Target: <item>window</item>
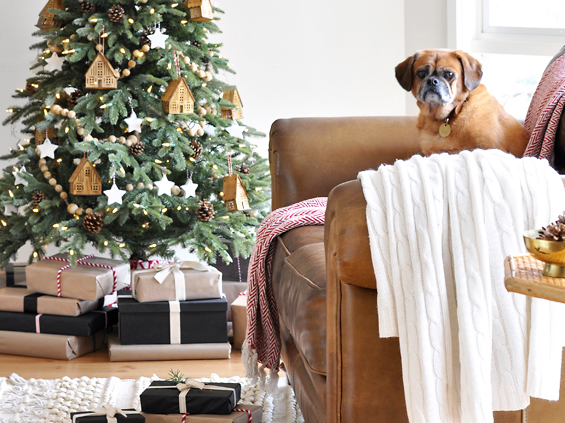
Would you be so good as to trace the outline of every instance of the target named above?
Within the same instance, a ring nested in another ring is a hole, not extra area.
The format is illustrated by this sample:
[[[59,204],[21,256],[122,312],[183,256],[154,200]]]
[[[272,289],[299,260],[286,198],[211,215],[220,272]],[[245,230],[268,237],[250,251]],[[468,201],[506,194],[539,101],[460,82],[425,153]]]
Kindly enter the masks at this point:
[[[489,92],[495,96],[508,112],[520,120],[524,120],[533,94],[549,61],[565,45],[565,3],[561,0],[538,0],[534,2],[530,0],[449,0],[448,22],[453,23],[448,30],[449,47],[466,51],[481,61],[484,75],[482,80]]]
[[[77,193],[82,192],[83,190],[83,185],[79,183],[78,182],[75,186],[75,189]]]

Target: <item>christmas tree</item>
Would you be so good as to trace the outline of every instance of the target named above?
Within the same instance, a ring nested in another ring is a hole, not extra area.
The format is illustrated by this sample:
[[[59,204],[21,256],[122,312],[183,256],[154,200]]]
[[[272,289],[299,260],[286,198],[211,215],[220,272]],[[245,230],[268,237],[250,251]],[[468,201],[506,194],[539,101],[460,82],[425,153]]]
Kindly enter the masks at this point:
[[[208,40],[210,34],[220,31],[216,23],[221,10],[212,7],[210,0],[186,0],[181,3],[170,0],[49,0],[39,15],[37,36],[42,40],[31,47],[39,50],[34,76],[27,78],[26,88],[17,91],[13,98],[24,99],[25,105],[13,107],[4,124],[20,122],[25,138],[4,159],[14,159],[0,179],[0,265],[4,265],[28,240],[34,249],[29,261],[44,257],[47,245],[55,245],[63,252],[69,252],[73,260],[84,255],[85,246],[92,244],[100,251],[125,260],[152,256],[173,258],[176,246],[190,249],[203,261],[214,262],[218,256],[228,263],[233,257],[250,255],[256,229],[268,207],[270,179],[266,160],[257,154],[248,137],[262,135],[238,120],[241,116],[241,104],[238,91],[218,77],[224,72],[233,72],[220,53],[221,45]]]

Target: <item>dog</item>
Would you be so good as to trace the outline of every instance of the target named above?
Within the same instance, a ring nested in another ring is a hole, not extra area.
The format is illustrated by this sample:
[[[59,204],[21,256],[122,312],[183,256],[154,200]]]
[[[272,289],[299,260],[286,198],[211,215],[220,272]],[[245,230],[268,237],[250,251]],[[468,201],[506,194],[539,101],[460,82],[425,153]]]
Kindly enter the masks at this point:
[[[461,51],[434,49],[420,51],[397,65],[395,69],[396,78],[402,87],[413,94],[416,99],[420,112],[417,122],[420,144],[423,156],[444,152],[455,154],[463,150],[482,149],[499,149],[512,154],[517,157],[522,157],[528,142],[529,136],[523,125],[505,111],[498,101],[488,93],[484,85],[480,84],[483,73],[481,63],[470,55]]]

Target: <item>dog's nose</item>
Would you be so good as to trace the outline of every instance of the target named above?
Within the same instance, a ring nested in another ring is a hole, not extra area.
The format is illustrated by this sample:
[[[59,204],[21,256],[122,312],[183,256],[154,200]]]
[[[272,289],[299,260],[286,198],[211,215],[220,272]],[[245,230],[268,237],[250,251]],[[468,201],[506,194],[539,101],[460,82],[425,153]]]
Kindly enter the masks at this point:
[[[429,85],[437,86],[439,83],[439,79],[436,77],[430,77],[427,82],[428,86]]]

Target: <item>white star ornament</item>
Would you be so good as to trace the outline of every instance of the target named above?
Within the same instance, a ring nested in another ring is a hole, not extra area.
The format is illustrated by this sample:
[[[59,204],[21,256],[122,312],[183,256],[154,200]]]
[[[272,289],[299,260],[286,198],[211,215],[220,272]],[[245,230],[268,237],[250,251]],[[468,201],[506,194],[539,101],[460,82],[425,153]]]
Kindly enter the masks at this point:
[[[120,190],[114,182],[110,190],[106,190],[102,192],[108,197],[108,205],[115,203],[120,204],[122,204],[122,197],[125,195],[126,191],[124,190]]]
[[[190,178],[186,183],[180,187],[183,190],[185,199],[186,198],[192,197],[196,197],[196,189],[198,188],[198,184],[194,183]]]
[[[15,185],[17,185],[21,184],[25,186],[29,185],[28,184],[28,181],[21,177],[20,174],[22,172],[26,172],[25,166],[22,166],[19,171],[15,171],[11,173],[15,176]]]
[[[135,112],[132,109],[132,112],[129,118],[124,119],[128,127],[128,132],[132,132],[134,131],[141,132],[141,124],[143,123],[143,119],[138,118]]]
[[[243,139],[243,133],[245,129],[243,126],[238,125],[237,121],[234,120],[231,126],[226,128],[226,131],[233,137],[240,138],[238,139]]]
[[[168,38],[168,36],[164,34],[161,30],[162,29],[156,29],[154,34],[150,35],[148,35],[149,40],[151,41],[151,48],[166,48],[166,47],[165,43]]]
[[[164,173],[163,176],[161,180],[157,182],[155,182],[155,184],[158,188],[158,195],[162,195],[164,194],[171,195],[171,190],[175,184],[174,182],[168,180],[167,176]]]
[[[64,61],[65,61],[65,57],[60,57],[55,51],[50,58],[46,59],[48,66],[49,71],[62,70],[62,66]]]
[[[49,157],[54,159],[55,158],[54,153],[58,146],[51,143],[50,139],[46,138],[44,142],[36,147],[40,150],[40,158],[42,158]]]

